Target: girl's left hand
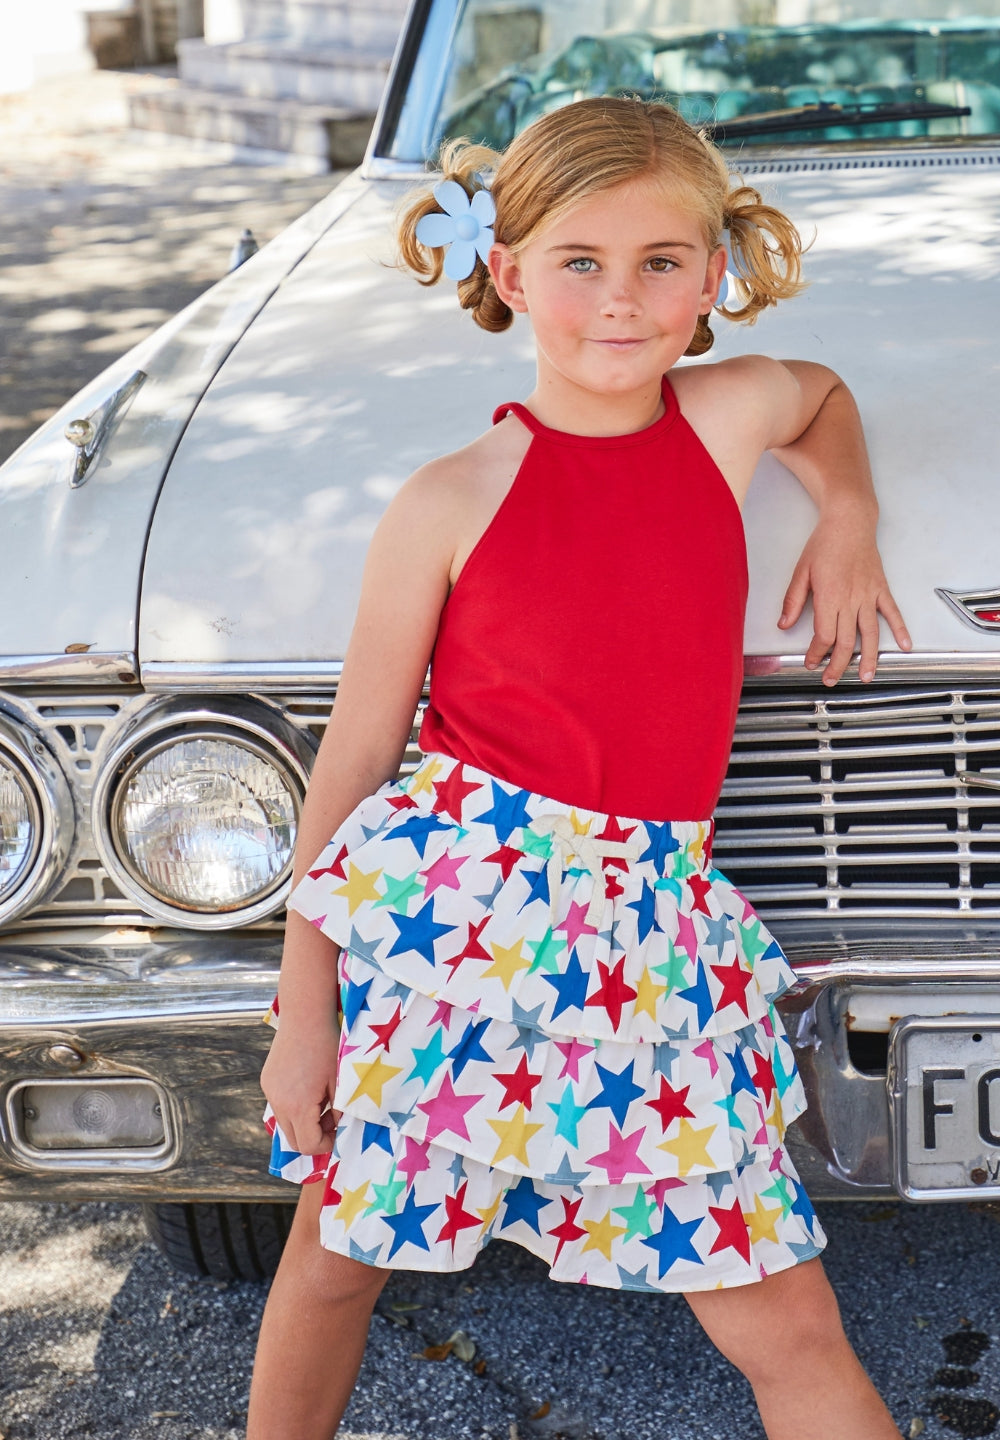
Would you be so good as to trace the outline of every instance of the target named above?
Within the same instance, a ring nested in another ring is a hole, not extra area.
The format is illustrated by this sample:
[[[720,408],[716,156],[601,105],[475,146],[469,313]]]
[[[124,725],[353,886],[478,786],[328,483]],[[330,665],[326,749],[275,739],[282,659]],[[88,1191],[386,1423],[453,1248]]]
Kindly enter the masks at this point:
[[[853,656],[858,632],[861,638],[859,676],[863,682],[874,678],[878,658],[879,614],[884,616],[901,651],[912,649],[912,640],[890,590],[871,526],[841,514],[822,516],[802,552],[785,595],[779,627],[788,630],[800,617],[809,594],[813,593],[814,633],[805,656],[806,669],[818,669],[828,656],[822,676],[824,685],[832,686],[840,680]]]

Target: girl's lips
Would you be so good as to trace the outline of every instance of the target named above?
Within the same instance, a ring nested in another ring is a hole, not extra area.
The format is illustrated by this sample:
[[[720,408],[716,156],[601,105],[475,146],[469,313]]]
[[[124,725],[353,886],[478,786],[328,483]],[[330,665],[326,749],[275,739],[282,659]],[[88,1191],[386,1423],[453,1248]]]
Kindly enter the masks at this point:
[[[604,346],[619,349],[627,349],[635,347],[645,343],[645,339],[634,337],[632,338],[620,338],[598,339],[594,342]]]

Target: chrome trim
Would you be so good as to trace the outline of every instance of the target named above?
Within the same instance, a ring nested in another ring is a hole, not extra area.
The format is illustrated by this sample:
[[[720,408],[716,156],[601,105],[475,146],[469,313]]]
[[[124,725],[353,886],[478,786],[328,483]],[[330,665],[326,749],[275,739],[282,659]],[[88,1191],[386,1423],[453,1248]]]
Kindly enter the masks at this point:
[[[137,370],[120,386],[87,416],[70,421],[65,430],[66,439],[76,448],[72,474],[69,481],[70,488],[80,488],[90,477],[91,470],[133,401],[136,394],[148,377],[144,371]]]
[[[150,661],[141,666],[141,680],[145,689],[153,693],[198,690],[208,693],[222,692],[226,693],[323,689],[336,686],[342,673],[343,662],[339,660],[319,661],[293,661],[241,662],[180,662]]]
[[[134,652],[87,652],[0,656],[0,685],[21,685],[39,683],[62,685],[108,683],[137,684],[139,670],[138,661]]]
[[[856,672],[846,674],[836,688],[830,687],[832,693],[844,686],[852,684],[870,690],[880,682],[943,680],[950,679],[958,681],[986,676],[1000,676],[1000,643],[996,649],[971,652],[954,651],[906,652],[891,650],[879,653],[877,674],[874,682],[860,682]],[[744,655],[744,675],[747,680],[764,681],[773,678],[784,680],[800,678],[813,683],[819,682],[823,670],[806,670],[804,654]],[[852,668],[858,663],[854,657]]]
[[[965,786],[976,786],[992,790],[1000,791],[1000,779],[993,779],[977,772],[963,771],[956,771],[956,779]]]
[[[943,951],[933,959],[892,960],[877,955],[865,960],[857,957],[827,961],[795,962],[791,948],[785,947],[796,974],[796,983],[788,993],[794,995],[824,984],[836,983],[873,984],[877,985],[939,982],[942,986],[987,981],[1000,983],[1000,941],[995,957],[970,958],[957,963],[949,952]]]
[[[303,732],[291,725],[279,712],[267,710],[265,724],[260,705],[237,698],[228,702],[214,701],[204,706],[193,706],[190,701],[180,698],[159,703],[141,713],[123,732],[94,784],[91,817],[94,842],[101,860],[114,882],[150,916],[168,925],[178,925],[200,931],[216,931],[242,927],[275,913],[282,907],[290,889],[291,865],[287,866],[283,878],[262,897],[234,910],[210,913],[191,910],[162,901],[150,893],[127,866],[119,853],[113,834],[113,809],[118,787],[141,753],[150,753],[173,738],[187,739],[207,727],[255,742],[252,747],[284,767],[299,784],[299,815],[315,751]]]
[[[996,588],[959,592],[941,587],[935,587],[935,592],[959,617],[965,624],[977,630],[991,632],[1000,632],[1000,620],[992,621],[978,619],[973,612],[976,607],[1000,609],[1000,589]]]
[[[40,735],[11,703],[0,704],[0,749],[24,781],[34,830],[33,854],[23,878],[10,895],[0,900],[0,924],[8,923],[48,894],[64,870],[74,837],[75,817],[71,792],[65,775]]]
[[[173,1121],[171,1101],[162,1086],[144,1076],[92,1076],[78,1075],[71,1078],[36,1075],[19,1080],[7,1089],[4,1104],[4,1122],[0,1136],[8,1144],[12,1160],[35,1171],[84,1173],[117,1170],[154,1172],[163,1170],[177,1161],[176,1127]],[[22,1122],[17,1113],[17,1097],[24,1090],[38,1084],[68,1086],[100,1086],[108,1089],[136,1082],[150,1085],[156,1093],[163,1123],[164,1140],[156,1147],[72,1147],[42,1150],[29,1144],[21,1129]]]

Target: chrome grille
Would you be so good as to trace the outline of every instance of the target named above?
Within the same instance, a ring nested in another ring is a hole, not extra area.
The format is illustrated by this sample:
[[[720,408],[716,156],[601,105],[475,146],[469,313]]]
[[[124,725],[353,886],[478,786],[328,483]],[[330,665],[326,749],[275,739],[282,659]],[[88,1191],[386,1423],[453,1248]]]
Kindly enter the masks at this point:
[[[942,915],[965,911],[1000,915],[1000,793],[961,785],[955,773],[969,769],[1000,781],[1000,690],[908,688],[844,692],[750,691],[743,699],[728,775],[716,815],[715,862],[761,910],[790,917],[833,911],[873,915]]]

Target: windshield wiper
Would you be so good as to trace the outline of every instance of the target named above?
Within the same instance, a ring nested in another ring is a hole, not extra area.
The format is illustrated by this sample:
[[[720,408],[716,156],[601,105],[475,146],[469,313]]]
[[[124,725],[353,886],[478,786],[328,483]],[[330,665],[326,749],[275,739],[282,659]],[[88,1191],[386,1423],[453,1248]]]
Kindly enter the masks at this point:
[[[780,110],[753,114],[710,123],[705,128],[713,140],[722,141],[733,138],[811,128],[825,128],[833,125],[854,127],[872,123],[885,123],[913,119],[953,118],[971,115],[971,107],[950,105],[926,101],[874,102],[869,104],[843,105],[832,102],[821,102]]]

